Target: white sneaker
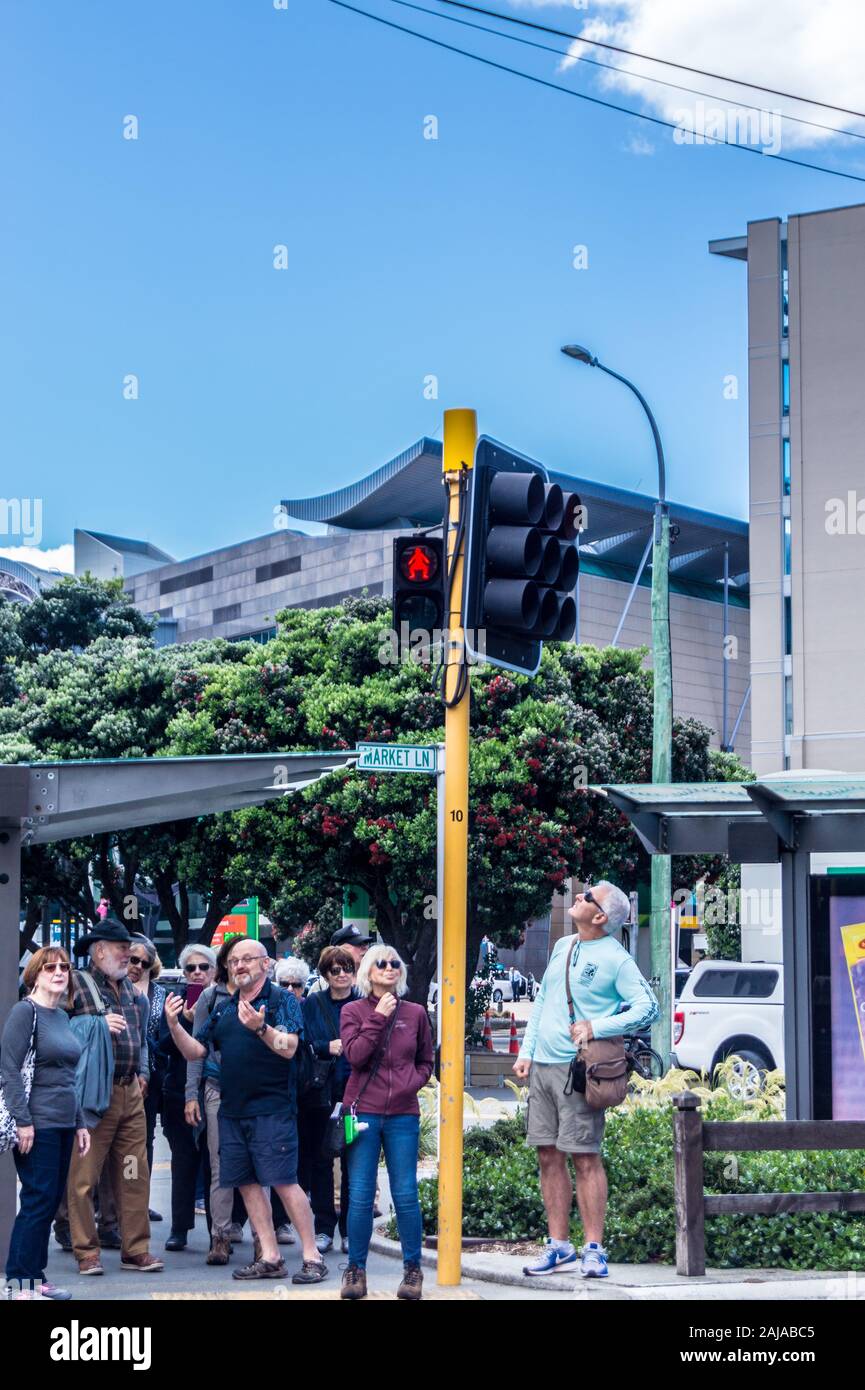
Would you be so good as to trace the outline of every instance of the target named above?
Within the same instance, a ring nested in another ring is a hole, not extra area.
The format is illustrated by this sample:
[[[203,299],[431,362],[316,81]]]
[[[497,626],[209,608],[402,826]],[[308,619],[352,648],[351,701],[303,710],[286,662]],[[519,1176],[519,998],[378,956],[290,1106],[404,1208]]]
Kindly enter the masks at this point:
[[[290,1224],[283,1224],[277,1228],[275,1234],[278,1245],[292,1245],[297,1242]]]
[[[325,1253],[333,1247],[333,1238],[323,1232],[316,1236],[315,1244],[320,1253]]]

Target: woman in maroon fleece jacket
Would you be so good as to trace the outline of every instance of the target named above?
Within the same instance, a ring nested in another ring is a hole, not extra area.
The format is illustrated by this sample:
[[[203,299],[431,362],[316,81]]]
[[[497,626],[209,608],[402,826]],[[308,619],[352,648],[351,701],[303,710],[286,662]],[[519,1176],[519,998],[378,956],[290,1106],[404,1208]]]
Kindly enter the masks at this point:
[[[348,1300],[366,1297],[366,1262],[373,1225],[373,1207],[379,1158],[383,1147],[404,1261],[404,1277],[396,1296],[416,1301],[422,1294],[421,1255],[422,1225],[417,1186],[419,1115],[418,1091],[428,1082],[433,1070],[433,1045],[426,1009],[403,999],[407,989],[406,968],[393,948],[376,944],[366,953],[357,973],[357,986],[363,997],[343,1007],[339,1024],[344,1054],[352,1068],[342,1104],[355,1111],[358,1121],[366,1125],[348,1149],[350,1194],[348,1223],[349,1263],[342,1280],[341,1297]]]

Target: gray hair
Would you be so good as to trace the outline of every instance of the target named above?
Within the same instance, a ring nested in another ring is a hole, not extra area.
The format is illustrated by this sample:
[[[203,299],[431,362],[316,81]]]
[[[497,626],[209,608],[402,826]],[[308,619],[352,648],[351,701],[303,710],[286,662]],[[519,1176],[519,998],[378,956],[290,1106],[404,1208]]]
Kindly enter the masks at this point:
[[[289,956],[276,961],[275,977],[278,984],[300,984],[305,987],[312,971],[306,962],[294,956]]]
[[[210,946],[189,943],[181,952],[178,962],[179,969],[183,969],[193,955],[198,955],[203,957],[206,961],[208,966],[215,969],[217,963],[216,954]]]
[[[156,958],[157,953],[155,944],[151,939],[142,933],[131,933],[132,942],[142,946],[144,948],[148,958],[148,967],[152,967]]]
[[[368,997],[372,991],[372,982],[370,976],[370,972],[375,960],[383,955],[393,959],[400,959],[400,969],[396,986],[396,995],[401,998],[407,993],[407,967],[394,949],[381,942],[370,947],[365,954],[358,968],[356,980],[357,988],[364,997]]]
[[[621,889],[606,880],[602,880],[593,886],[593,890],[598,889],[605,889],[604,905],[601,909],[607,917],[607,922],[604,930],[610,935],[628,922],[631,910],[629,898]]]

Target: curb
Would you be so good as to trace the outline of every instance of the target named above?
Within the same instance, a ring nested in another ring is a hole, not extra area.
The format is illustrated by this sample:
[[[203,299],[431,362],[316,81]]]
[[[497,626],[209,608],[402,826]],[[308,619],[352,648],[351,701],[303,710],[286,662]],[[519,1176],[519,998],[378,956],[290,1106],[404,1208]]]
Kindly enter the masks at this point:
[[[821,1301],[865,1301],[865,1278],[841,1271],[821,1273],[791,1273],[790,1277],[773,1279],[755,1278],[753,1274],[743,1270],[743,1279],[724,1281],[695,1280],[685,1282],[672,1274],[670,1283],[641,1285],[625,1285],[612,1281],[587,1281],[564,1274],[548,1284],[552,1292],[572,1292],[580,1300],[596,1299],[606,1301]],[[537,1289],[545,1281],[519,1274],[498,1273],[469,1259],[462,1260],[462,1274],[465,1279],[498,1285]],[[400,1243],[374,1233],[370,1246],[376,1253],[401,1260]],[[436,1252],[422,1249],[421,1264],[428,1268],[436,1268]]]

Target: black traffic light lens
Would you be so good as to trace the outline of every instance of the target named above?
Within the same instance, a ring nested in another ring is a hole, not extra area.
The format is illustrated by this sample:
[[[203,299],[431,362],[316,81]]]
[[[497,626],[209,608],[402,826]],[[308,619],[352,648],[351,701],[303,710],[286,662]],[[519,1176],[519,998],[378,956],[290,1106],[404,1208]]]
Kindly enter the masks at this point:
[[[439,606],[436,597],[418,592],[404,597],[399,606],[399,621],[407,623],[410,631],[421,630],[430,634],[441,626]]]
[[[489,574],[494,575],[524,577],[536,577],[541,566],[542,554],[542,534],[533,527],[520,527],[498,526],[490,530],[487,540],[487,563]]]
[[[578,534],[581,517],[581,503],[578,494],[571,492],[563,493],[563,516],[557,533],[564,540],[575,540]]]
[[[489,495],[490,518],[497,523],[537,526],[543,520],[545,503],[545,486],[539,474],[498,472],[491,479]]]
[[[538,586],[531,580],[496,578],[487,582],[484,593],[484,606],[486,618],[495,625],[519,630],[534,628],[538,618],[540,602]]]
[[[410,583],[427,584],[433,581],[437,576],[439,567],[438,556],[435,549],[428,544],[417,543],[401,551],[399,563],[402,578]]]
[[[561,601],[559,612],[558,627],[557,631],[554,635],[554,640],[561,641],[569,641],[575,636],[577,612],[574,598],[568,594]]]
[[[559,627],[560,599],[555,589],[551,588],[542,588],[539,592],[540,597],[539,612],[534,631],[538,637],[547,638],[554,638]]]
[[[579,558],[576,546],[571,544],[561,546],[561,564],[557,587],[562,590],[569,592],[575,588],[579,571]]]
[[[564,508],[562,488],[556,483],[545,485],[545,525],[550,531],[557,532],[562,521]]]
[[[561,549],[558,539],[554,536],[544,536],[543,541],[543,557],[539,577],[544,583],[553,585],[557,584],[561,563]]]

